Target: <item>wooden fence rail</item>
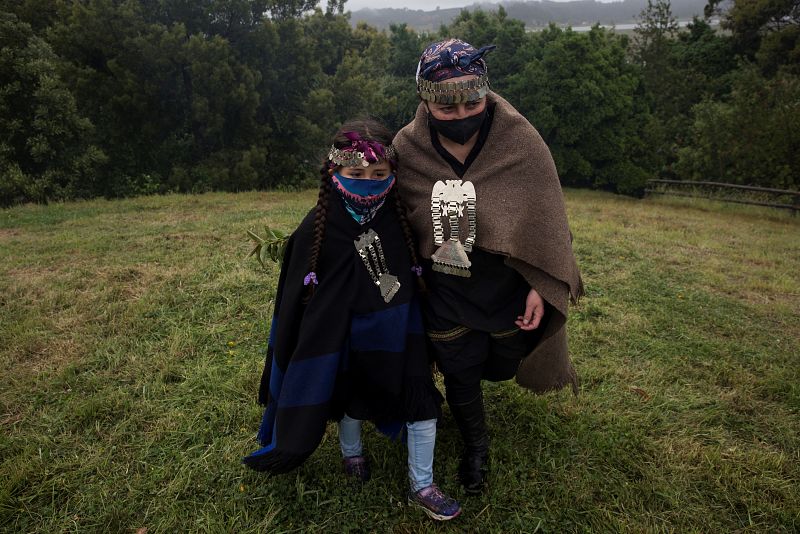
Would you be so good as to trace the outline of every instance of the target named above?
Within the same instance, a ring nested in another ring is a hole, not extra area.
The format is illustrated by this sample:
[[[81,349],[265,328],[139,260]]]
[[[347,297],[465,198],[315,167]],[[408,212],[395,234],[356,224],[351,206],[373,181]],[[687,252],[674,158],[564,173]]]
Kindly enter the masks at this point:
[[[688,181],[657,179],[648,180],[648,184],[665,184],[671,187],[673,186],[693,188],[700,187],[711,187],[720,189],[737,190],[752,192],[765,193],[776,198],[786,196],[794,197],[791,204],[772,202],[768,202],[746,199],[738,199],[712,196],[676,191],[663,190],[648,188],[644,191],[648,194],[659,194],[695,198],[701,198],[743,204],[754,205],[791,210],[795,216],[800,208],[800,191],[787,190],[725,183],[704,181]]]

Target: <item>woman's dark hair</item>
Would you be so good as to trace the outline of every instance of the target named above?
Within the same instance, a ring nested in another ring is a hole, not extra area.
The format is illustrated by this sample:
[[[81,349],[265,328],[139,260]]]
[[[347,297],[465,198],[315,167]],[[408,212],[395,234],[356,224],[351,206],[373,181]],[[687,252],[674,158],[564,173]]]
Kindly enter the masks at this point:
[[[319,193],[315,211],[313,235],[309,265],[309,272],[317,272],[317,267],[319,256],[324,238],[328,204],[331,190],[330,169],[330,162],[326,158],[320,170],[320,182]],[[356,132],[362,139],[378,142],[385,146],[389,146],[393,138],[392,132],[376,120],[368,118],[346,121],[337,131],[332,142],[333,146],[340,149],[351,146],[351,141],[346,138],[344,134],[348,132]],[[405,209],[400,199],[396,183],[390,195],[394,197],[398,216],[412,262],[415,267],[419,265],[413,236],[408,225]],[[307,287],[306,301],[310,300],[316,284],[310,283]],[[417,276],[420,289],[424,291],[424,285],[422,278]],[[391,162],[393,169],[396,165],[396,160]]]

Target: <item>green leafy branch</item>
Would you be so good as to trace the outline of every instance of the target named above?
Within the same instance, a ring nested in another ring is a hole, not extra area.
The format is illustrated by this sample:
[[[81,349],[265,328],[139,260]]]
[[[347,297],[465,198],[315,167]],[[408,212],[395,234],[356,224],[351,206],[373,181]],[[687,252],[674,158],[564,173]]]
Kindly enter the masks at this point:
[[[265,238],[258,235],[250,230],[246,231],[248,235],[256,244],[247,257],[255,255],[263,268],[267,268],[266,263],[268,259],[280,264],[283,259],[288,241],[290,236],[278,230],[269,229],[269,226],[265,226],[266,234]]]

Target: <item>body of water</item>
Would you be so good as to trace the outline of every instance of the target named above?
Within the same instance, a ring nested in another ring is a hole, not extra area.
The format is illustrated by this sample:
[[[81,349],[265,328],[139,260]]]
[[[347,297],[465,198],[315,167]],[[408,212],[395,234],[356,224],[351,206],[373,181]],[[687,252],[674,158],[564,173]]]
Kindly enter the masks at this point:
[[[613,29],[619,31],[631,31],[637,27],[638,23],[624,23],[620,24],[610,25],[601,24],[600,27],[608,29]],[[572,26],[572,30],[578,32],[589,32],[594,25],[585,25],[583,26]],[[678,26],[682,28],[687,26],[692,21],[686,20],[681,21],[677,21]],[[712,27],[715,27],[719,25],[719,20],[713,19],[709,22]],[[568,26],[560,26],[563,28],[570,27]]]

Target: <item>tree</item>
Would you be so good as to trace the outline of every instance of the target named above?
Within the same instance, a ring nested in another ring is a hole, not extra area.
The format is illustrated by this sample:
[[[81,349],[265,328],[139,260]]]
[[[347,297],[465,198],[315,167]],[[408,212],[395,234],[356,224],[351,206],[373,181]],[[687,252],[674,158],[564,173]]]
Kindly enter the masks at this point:
[[[274,20],[278,21],[298,18],[317,7],[319,0],[269,0],[267,3],[267,9]],[[342,11],[338,4],[331,4],[331,12],[336,12],[341,13]]]
[[[16,15],[19,21],[29,24],[34,33],[41,37],[44,32],[58,17],[59,13],[59,9],[54,9],[53,0],[4,0],[0,5],[0,11]]]
[[[636,99],[641,83],[641,73],[626,61],[625,40],[597,26],[587,33],[563,31],[551,25],[547,30],[532,35],[528,47],[531,58],[521,72],[510,77],[507,96],[538,130],[550,147],[563,183],[571,186],[604,188],[634,195],[642,191],[648,174],[643,167],[641,127],[649,122],[647,111]]]
[[[18,202],[93,196],[96,192],[93,183],[95,172],[105,161],[105,156],[101,150],[86,141],[93,129],[92,123],[79,113],[73,96],[58,74],[58,58],[46,42],[34,34],[30,25],[21,21],[13,14],[0,12],[0,133],[0,205],[6,206]]]
[[[694,107],[689,142],[679,150],[676,171],[681,178],[688,180],[711,180],[732,183],[792,189],[800,189],[800,134],[796,126],[800,123],[800,78],[781,71],[773,79],[765,79],[755,65],[744,65],[735,76],[733,90],[728,100],[723,102],[708,100]]]
[[[718,97],[727,93],[731,88],[726,76],[736,65],[729,37],[716,33],[705,20],[694,19],[685,31],[680,31],[672,14],[669,0],[648,0],[647,6],[642,12],[631,43],[631,55],[634,62],[641,68],[643,79],[643,99],[651,110],[653,118],[646,129],[653,151],[655,168],[665,177],[675,177],[672,167],[676,159],[677,150],[687,142],[687,134],[692,121],[690,114],[692,106],[709,97]]]
[[[680,31],[673,46],[673,59],[680,74],[675,82],[686,82],[694,87],[690,88],[689,105],[685,102],[680,104],[685,110],[706,97],[721,97],[730,93],[730,80],[728,75],[738,67],[730,36],[717,32],[706,20],[694,18],[687,26],[685,31]]]
[[[639,22],[634,31],[634,38],[631,44],[634,61],[642,68],[644,87],[653,100],[656,115],[666,120],[680,112],[675,107],[670,89],[676,77],[673,55],[673,46],[678,29],[677,23],[672,14],[669,0],[648,0],[646,8],[639,14]]]
[[[390,46],[387,73],[392,76],[403,78],[413,77],[417,67],[421,53],[426,44],[417,33],[410,29],[404,23],[397,25],[390,25],[389,42]]]
[[[767,76],[773,76],[781,67],[795,74],[800,74],[800,0],[735,0],[729,10],[723,14],[723,28],[731,32],[736,52],[748,59],[755,61]],[[707,15],[719,13],[722,0],[709,0],[705,10]]]

